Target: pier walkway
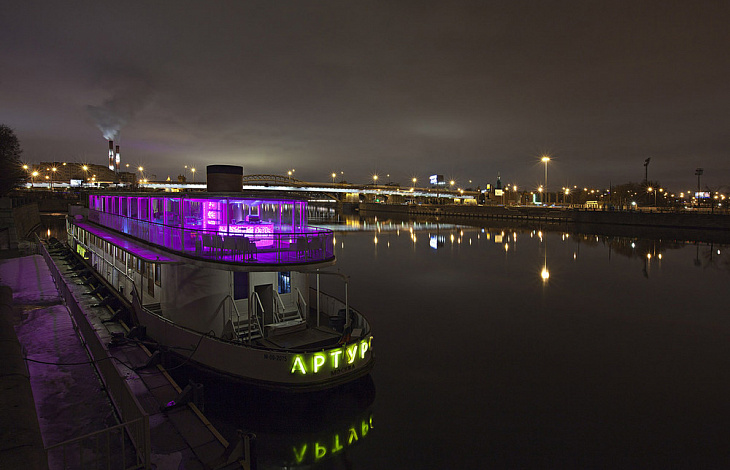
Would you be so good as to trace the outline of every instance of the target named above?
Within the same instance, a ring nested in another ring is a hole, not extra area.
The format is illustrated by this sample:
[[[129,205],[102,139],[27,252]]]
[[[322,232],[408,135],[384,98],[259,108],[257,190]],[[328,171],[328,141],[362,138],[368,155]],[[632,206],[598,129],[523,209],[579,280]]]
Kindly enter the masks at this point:
[[[0,429],[3,436],[18,436],[13,446],[0,447],[0,459],[8,463],[7,457],[16,457],[18,462],[36,460],[38,465],[23,465],[28,469],[46,468],[39,456],[45,457],[43,448],[118,424],[114,404],[119,412],[119,404],[110,399],[104,389],[110,389],[113,381],[105,380],[96,373],[100,365],[106,363],[105,375],[109,373],[109,366],[113,365],[119,378],[134,395],[134,399],[148,417],[151,468],[199,469],[216,468],[241,468],[240,464],[231,462],[226,451],[228,443],[207,420],[193,403],[162,410],[167,404],[179,396],[180,388],[160,366],[140,368],[149,358],[149,350],[134,342],[126,342],[118,347],[109,347],[115,337],[127,332],[118,322],[110,322],[111,312],[99,299],[89,294],[90,290],[63,261],[56,256],[50,270],[41,254],[0,261],[0,283],[13,289],[14,318],[4,320],[13,323],[26,357],[38,362],[27,362],[32,392],[21,387],[3,388],[2,403],[20,402],[26,409],[27,421],[32,421],[30,403],[34,401],[43,442],[40,447],[31,422],[25,423],[19,420],[1,420]],[[92,364],[89,354],[95,341],[104,347],[110,359],[95,357],[97,369]],[[48,464],[51,469],[62,468],[59,453],[49,452]],[[5,356],[7,347],[0,350],[0,370],[5,377],[10,363]],[[88,321],[83,342],[75,330],[85,331],[81,321]],[[17,450],[9,447],[24,448],[27,454],[19,455]],[[84,320],[79,320],[78,311],[84,311]],[[84,468],[82,462],[68,468]],[[57,288],[54,277],[64,284]]]

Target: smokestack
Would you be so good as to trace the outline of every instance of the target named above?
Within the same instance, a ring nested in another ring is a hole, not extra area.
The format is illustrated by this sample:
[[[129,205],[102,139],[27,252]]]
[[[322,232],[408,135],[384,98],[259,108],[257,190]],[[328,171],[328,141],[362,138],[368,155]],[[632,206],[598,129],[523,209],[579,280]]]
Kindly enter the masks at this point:
[[[110,171],[115,169],[114,160],[114,147],[113,140],[109,140],[109,167]]]
[[[207,190],[210,192],[241,192],[243,180],[243,167],[231,165],[207,165]]]
[[[120,170],[120,162],[121,164],[120,158],[120,154],[119,145],[116,145],[116,164],[115,164],[117,174]]]

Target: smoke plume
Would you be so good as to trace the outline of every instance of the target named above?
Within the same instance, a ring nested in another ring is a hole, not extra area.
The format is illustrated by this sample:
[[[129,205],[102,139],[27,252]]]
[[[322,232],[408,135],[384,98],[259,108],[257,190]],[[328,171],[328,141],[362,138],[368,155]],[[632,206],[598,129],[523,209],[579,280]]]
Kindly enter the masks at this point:
[[[125,125],[141,110],[145,107],[150,100],[152,93],[152,88],[148,82],[140,77],[115,77],[114,83],[107,84],[111,97],[98,106],[89,105],[85,108],[107,140],[116,140],[121,128]]]

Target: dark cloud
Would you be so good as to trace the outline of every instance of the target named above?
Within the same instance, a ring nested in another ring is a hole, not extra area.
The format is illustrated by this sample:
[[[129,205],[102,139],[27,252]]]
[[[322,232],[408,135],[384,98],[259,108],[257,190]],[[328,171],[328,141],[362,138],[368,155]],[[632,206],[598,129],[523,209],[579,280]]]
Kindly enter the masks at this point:
[[[730,185],[730,165],[727,160],[730,94],[725,84],[730,68],[727,57],[729,8],[722,2],[482,2],[182,2],[73,3],[17,2],[4,8],[0,21],[0,50],[8,65],[0,76],[0,121],[16,128],[28,159],[79,158],[104,164],[107,149],[95,126],[108,117],[124,127],[120,138],[126,160],[143,163],[160,177],[179,173],[184,164],[241,163],[248,173],[281,173],[293,167],[302,179],[326,180],[332,171],[344,171],[347,179],[364,182],[376,170],[403,182],[438,172],[460,180],[493,181],[499,171],[505,180],[528,186],[542,181],[542,168],[536,157],[545,150],[555,154],[550,171],[551,184],[601,185],[643,178],[643,160],[651,155],[650,176],[675,187],[693,184],[695,167],[704,166],[707,184]]]

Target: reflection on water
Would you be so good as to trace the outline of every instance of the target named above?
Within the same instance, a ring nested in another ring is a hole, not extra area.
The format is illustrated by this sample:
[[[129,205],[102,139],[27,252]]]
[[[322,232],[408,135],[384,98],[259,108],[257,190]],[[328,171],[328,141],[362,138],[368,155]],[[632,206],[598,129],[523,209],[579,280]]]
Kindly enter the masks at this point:
[[[337,215],[334,219],[320,219],[318,225],[342,232],[336,239],[337,254],[342,255],[346,249],[346,233],[355,231],[372,233],[372,243],[375,248],[382,247],[389,248],[392,241],[405,237],[411,242],[414,248],[421,239],[433,250],[451,249],[462,244],[486,248],[495,245],[501,245],[507,259],[510,252],[514,255],[519,247],[518,240],[539,239],[539,249],[542,254],[542,263],[538,274],[544,283],[551,279],[548,263],[549,251],[543,229],[525,224],[515,227],[486,226],[476,227],[452,223],[443,223],[432,219],[402,220],[397,217],[359,216],[345,216]],[[641,260],[643,276],[648,277],[652,262],[657,268],[668,252],[691,246],[695,247],[696,252],[695,265],[730,271],[730,259],[722,256],[724,244],[702,243],[687,239],[644,239],[636,237],[614,236],[574,233],[564,228],[558,231],[553,227],[549,232],[560,236],[560,243],[570,243],[572,247],[571,259],[578,261],[582,245],[594,248],[603,247],[607,259],[617,256]],[[379,253],[376,248],[372,255],[377,257]]]
[[[686,240],[675,235],[651,238],[579,233],[571,227],[497,223],[474,227],[432,220],[405,221],[379,215],[348,223],[366,230],[337,232],[337,267],[351,276],[350,302],[369,317],[375,334],[377,363],[372,374],[379,391],[375,405],[378,426],[373,438],[352,453],[356,468],[512,468],[722,466],[728,463],[722,449],[730,434],[723,425],[730,416],[723,397],[730,393],[730,356],[726,341],[730,333],[726,287],[730,263],[725,246]],[[408,450],[392,444],[408,437]]]
[[[368,440],[377,432],[373,407],[375,388],[372,378],[368,376],[333,390],[300,394],[293,394],[269,391],[246,385],[217,380],[199,371],[185,369],[174,371],[175,379],[183,383],[191,378],[204,384],[205,394],[205,414],[225,437],[235,436],[238,429],[256,434],[257,463],[259,469],[330,468],[352,468],[351,454],[353,450]]]

